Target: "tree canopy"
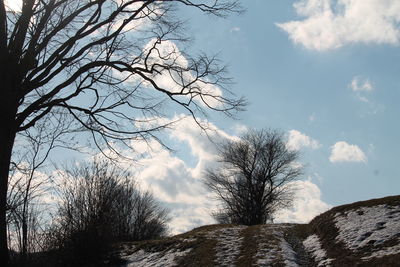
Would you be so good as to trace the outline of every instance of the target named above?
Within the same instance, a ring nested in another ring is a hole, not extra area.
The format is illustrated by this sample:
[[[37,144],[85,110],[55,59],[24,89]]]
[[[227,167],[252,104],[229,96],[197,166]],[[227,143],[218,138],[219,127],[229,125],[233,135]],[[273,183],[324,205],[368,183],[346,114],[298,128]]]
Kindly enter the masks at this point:
[[[293,191],[289,183],[300,176],[303,168],[297,161],[299,160],[299,151],[291,150],[287,147],[283,134],[278,131],[272,130],[251,130],[246,133],[238,140],[228,140],[220,146],[219,159],[219,166],[206,172],[204,179],[205,185],[215,194],[217,199],[222,203],[222,209],[214,213],[214,217],[221,223],[231,223],[249,225],[261,224],[273,219],[274,212],[281,208],[286,207],[291,204]]]

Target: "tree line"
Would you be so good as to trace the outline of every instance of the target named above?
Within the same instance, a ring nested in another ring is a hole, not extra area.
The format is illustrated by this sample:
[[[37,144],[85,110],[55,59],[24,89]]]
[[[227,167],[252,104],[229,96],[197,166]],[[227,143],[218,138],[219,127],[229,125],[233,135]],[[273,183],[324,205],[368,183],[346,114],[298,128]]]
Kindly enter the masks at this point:
[[[81,265],[97,263],[108,260],[117,260],[110,257],[113,245],[125,241],[136,241],[166,237],[168,233],[169,211],[160,204],[149,191],[143,191],[130,173],[119,168],[110,159],[95,159],[91,162],[86,162],[58,169],[56,176],[59,183],[50,190],[57,195],[56,209],[49,220],[44,218],[44,209],[49,207],[42,204],[39,197],[48,190],[50,182],[28,167],[15,169],[11,180],[7,206],[8,235],[12,252],[12,263],[24,266],[43,266],[46,262],[47,266]],[[299,152],[288,148],[284,134],[278,130],[265,129],[263,130],[250,130],[237,139],[227,139],[218,145],[218,165],[205,171],[203,181],[205,186],[213,193],[220,204],[220,209],[211,213],[218,223],[250,225],[262,224],[273,221],[274,212],[291,205],[294,190],[289,184],[302,174],[303,168],[298,164]]]
[[[32,199],[26,203],[23,198],[27,191],[34,190],[28,188],[26,184],[23,190],[11,192],[8,205],[14,207],[8,210],[8,234],[13,255],[11,255],[12,263],[23,266],[64,266],[69,265],[73,266],[100,263],[107,258],[113,244],[126,241],[137,241],[165,237],[168,233],[168,222],[170,218],[167,209],[161,206],[150,191],[142,190],[129,173],[104,160],[95,160],[95,161],[73,166],[58,171],[58,179],[62,182],[54,188],[52,193],[57,195],[56,208],[53,214],[46,213],[44,209],[53,207],[45,206],[39,201],[33,202]],[[51,218],[42,218],[46,224],[39,225],[41,216],[51,216]],[[20,216],[24,206],[28,211],[26,216]],[[27,235],[22,234],[26,231]]]

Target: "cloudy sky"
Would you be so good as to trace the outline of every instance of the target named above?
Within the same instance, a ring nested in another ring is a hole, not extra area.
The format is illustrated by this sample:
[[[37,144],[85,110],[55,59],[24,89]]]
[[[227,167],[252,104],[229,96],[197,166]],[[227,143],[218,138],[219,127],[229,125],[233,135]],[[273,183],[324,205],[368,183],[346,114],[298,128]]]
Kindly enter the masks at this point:
[[[399,146],[400,126],[398,122],[400,91],[400,25],[400,2],[396,0],[290,0],[274,1],[255,0],[242,2],[248,12],[224,20],[211,18],[189,9],[180,9],[180,15],[190,20],[189,32],[196,38],[191,48],[193,52],[204,51],[211,54],[218,53],[229,66],[231,76],[236,80],[232,90],[238,95],[244,95],[250,103],[246,111],[239,116],[240,120],[229,120],[219,116],[208,118],[222,137],[237,137],[245,128],[277,128],[287,133],[289,147],[301,150],[303,162],[306,166],[306,174],[295,184],[298,189],[296,202],[292,209],[280,212],[276,217],[277,221],[306,222],[319,213],[334,206],[356,201],[399,194],[400,183],[399,158]],[[168,140],[179,150],[173,154],[156,145],[152,154],[142,161],[139,177],[144,184],[152,189],[172,210],[174,231],[178,232],[188,230],[195,226],[213,222],[208,213],[216,206],[199,181],[204,169],[215,163],[215,153],[208,139],[191,120],[184,120],[177,128],[168,132]]]
[[[356,201],[399,194],[400,182],[399,158],[400,145],[399,141],[400,87],[400,0],[287,0],[275,1],[253,0],[243,2],[247,12],[240,16],[232,16],[225,20],[214,19],[186,9],[180,11],[182,16],[190,19],[189,31],[195,36],[193,51],[201,50],[210,53],[219,53],[223,60],[229,64],[230,73],[235,80],[233,91],[238,95],[245,95],[250,104],[238,121],[217,117],[209,118],[216,128],[228,136],[237,136],[245,128],[277,128],[286,131],[290,147],[301,149],[306,173],[297,184],[299,189],[296,203],[292,210],[280,212],[276,220],[304,222],[330,207]],[[208,141],[194,126],[193,122],[185,121],[178,129],[170,132],[169,137],[181,149],[175,154],[158,152],[141,176],[174,207],[173,212],[180,230],[199,224],[209,223],[208,210],[213,205],[203,192],[198,180],[203,169],[214,162],[214,154]]]
[[[248,128],[275,128],[286,132],[289,147],[301,150],[302,162],[306,167],[306,174],[294,184],[298,189],[295,203],[292,209],[281,211],[276,217],[276,221],[297,222],[307,222],[316,215],[334,206],[356,201],[399,194],[400,184],[400,141],[400,126],[398,116],[400,112],[400,0],[282,0],[276,1],[254,0],[242,1],[247,11],[243,15],[220,19],[212,18],[192,9],[180,9],[178,14],[189,21],[188,31],[195,39],[189,50],[195,53],[202,51],[211,54],[217,53],[229,66],[230,73],[235,82],[231,89],[238,96],[244,95],[250,103],[246,111],[240,114],[237,121],[218,115],[207,118],[215,130],[208,138],[191,119],[182,119],[175,129],[166,131],[165,140],[176,152],[169,151],[154,142],[150,152],[136,164],[133,171],[145,187],[150,189],[160,201],[170,208],[173,219],[171,224],[173,233],[189,230],[200,225],[214,223],[209,214],[216,204],[200,182],[204,170],[214,164],[216,159],[214,145],[209,141],[224,138],[234,138]],[[136,144],[138,150],[148,148],[143,144]]]

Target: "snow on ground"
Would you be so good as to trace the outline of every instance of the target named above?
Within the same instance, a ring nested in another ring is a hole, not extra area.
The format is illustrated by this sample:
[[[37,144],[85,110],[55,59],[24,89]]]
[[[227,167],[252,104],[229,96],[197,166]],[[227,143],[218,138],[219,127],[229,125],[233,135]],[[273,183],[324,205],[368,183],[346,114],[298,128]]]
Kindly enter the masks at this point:
[[[184,251],[170,250],[164,252],[145,252],[144,250],[140,250],[124,258],[124,259],[128,260],[127,267],[153,267],[162,266],[166,267],[173,266],[177,266],[175,259],[179,257],[183,257],[192,250],[190,249]]]
[[[296,262],[296,254],[295,252],[289,243],[283,238],[283,233],[281,236],[281,244],[280,242],[281,251],[284,262],[287,267],[297,267],[298,265]]]
[[[265,225],[263,227],[262,234],[258,236],[260,241],[258,245],[256,257],[257,261],[257,266],[270,266],[274,261],[283,260],[286,266],[293,267],[297,267],[296,258],[296,254],[293,250],[289,243],[284,239],[283,230],[289,226],[283,225]]]
[[[232,227],[220,229],[213,231],[209,234],[209,238],[217,239],[216,252],[216,256],[215,260],[218,266],[232,266],[240,253],[240,249],[243,238],[239,236],[241,232],[247,226],[238,226],[236,227]]]
[[[356,250],[368,245],[377,246],[385,242],[386,241],[397,237],[400,242],[399,232],[400,234],[400,206],[378,205],[371,207],[362,207],[355,210],[351,210],[344,213],[337,213],[334,218],[335,224],[339,231],[337,238],[340,241],[344,242],[349,249]],[[366,258],[377,257],[382,257],[387,255],[400,253],[400,245],[393,246],[395,247],[386,248],[376,251]]]
[[[315,234],[308,236],[303,242],[306,251],[311,254],[317,264],[317,266],[330,266],[330,264],[333,260],[334,259],[327,258],[327,256],[326,252],[322,247],[319,239],[317,235]]]

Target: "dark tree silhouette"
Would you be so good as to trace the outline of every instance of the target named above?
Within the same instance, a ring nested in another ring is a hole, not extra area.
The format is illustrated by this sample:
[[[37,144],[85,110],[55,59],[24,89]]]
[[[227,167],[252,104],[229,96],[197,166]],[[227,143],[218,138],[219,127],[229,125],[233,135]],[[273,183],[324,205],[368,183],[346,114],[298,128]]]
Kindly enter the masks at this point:
[[[6,230],[6,202],[10,165],[14,143],[19,133],[33,128],[37,122],[53,114],[63,114],[74,120],[75,124],[70,127],[71,132],[86,131],[92,136],[93,144],[101,149],[107,148],[118,153],[116,147],[131,146],[131,140],[155,137],[156,132],[172,124],[162,123],[158,118],[175,111],[184,111],[195,119],[197,115],[212,110],[231,115],[243,106],[243,99],[237,99],[226,89],[230,81],[225,76],[225,71],[216,58],[203,55],[191,57],[176,45],[189,40],[183,33],[184,23],[173,15],[178,5],[196,8],[202,12],[220,17],[240,10],[236,2],[228,0],[90,0],[23,0],[21,10],[9,10],[4,1],[0,2],[0,78],[1,84],[0,96],[0,264],[5,265],[8,260]],[[163,103],[169,103],[168,108],[163,107]]]
[[[291,203],[293,192],[292,188],[287,184],[302,175],[302,167],[296,164],[299,157],[299,151],[288,150],[283,134],[277,131],[271,130],[252,130],[242,136],[240,140],[229,140],[220,147],[219,158],[220,167],[213,169],[209,169],[206,173],[204,180],[205,184],[216,196],[222,203],[222,209],[213,214],[217,221],[221,223],[231,223],[249,225],[262,224],[272,219],[273,214],[277,209],[288,206]]]
[[[47,251],[57,252],[59,258],[64,264],[73,266],[82,264],[83,262],[92,264],[108,254],[111,244],[115,242],[126,241],[136,241],[164,237],[168,232],[167,224],[169,220],[168,211],[160,205],[149,191],[142,191],[130,174],[116,167],[109,161],[96,160],[92,163],[84,163],[79,166],[69,167],[59,172],[61,183],[59,189],[60,203],[54,219],[54,224],[49,232],[50,236]]]
[[[41,216],[45,209],[46,204],[41,201],[41,197],[49,188],[50,181],[48,177],[38,172],[45,167],[45,163],[52,150],[72,143],[61,137],[69,132],[68,122],[63,115],[56,120],[50,116],[46,117],[37,123],[34,129],[24,131],[19,134],[18,143],[13,154],[10,172],[7,199],[7,224],[9,245],[15,251],[13,261],[18,262],[21,266],[25,266],[30,255],[42,250],[41,233],[43,229],[41,224],[43,221]]]

